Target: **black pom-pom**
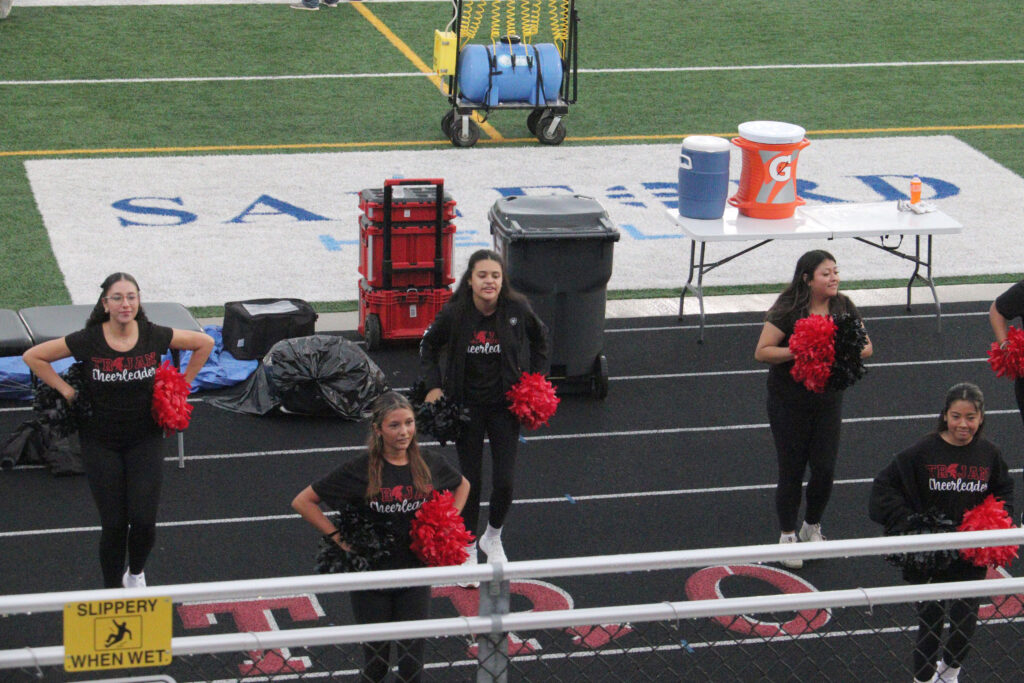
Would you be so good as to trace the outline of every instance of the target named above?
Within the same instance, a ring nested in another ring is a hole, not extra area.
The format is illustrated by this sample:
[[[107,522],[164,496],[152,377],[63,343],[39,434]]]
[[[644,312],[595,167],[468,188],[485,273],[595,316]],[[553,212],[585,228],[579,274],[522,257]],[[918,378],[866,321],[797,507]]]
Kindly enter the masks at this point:
[[[457,403],[450,401],[446,396],[442,396],[432,403],[423,403],[415,407],[415,414],[418,431],[433,435],[443,447],[448,442],[455,442],[461,434],[464,427],[470,420],[467,410]]]
[[[417,406],[423,403],[428,392],[427,390],[425,381],[421,378],[415,381],[409,389],[404,392],[412,405]]]
[[[328,517],[340,532],[339,536],[352,550],[345,552],[333,538],[321,537],[316,560],[316,569],[318,573],[359,572],[380,568],[390,557],[395,541],[395,535],[392,522],[388,516],[378,514],[364,507],[345,505],[335,513],[330,513]]]
[[[890,554],[885,556],[885,560],[891,564],[902,569],[905,578],[912,582],[920,582],[949,569],[959,556],[958,549],[940,550]],[[898,536],[953,532],[957,530],[957,525],[942,513],[933,508],[923,513],[913,513],[896,529],[891,530],[887,535]]]
[[[861,354],[867,343],[867,335],[860,318],[847,314],[837,314],[832,317],[837,327],[834,340],[835,356],[828,381],[827,388],[831,390],[841,391],[851,386],[863,377],[866,373]]]
[[[74,363],[60,375],[76,392],[75,398],[70,405],[58,391],[40,381],[34,392],[33,407],[51,427],[58,436],[64,437],[76,432],[79,428],[92,414],[92,403],[84,368],[82,363]]]

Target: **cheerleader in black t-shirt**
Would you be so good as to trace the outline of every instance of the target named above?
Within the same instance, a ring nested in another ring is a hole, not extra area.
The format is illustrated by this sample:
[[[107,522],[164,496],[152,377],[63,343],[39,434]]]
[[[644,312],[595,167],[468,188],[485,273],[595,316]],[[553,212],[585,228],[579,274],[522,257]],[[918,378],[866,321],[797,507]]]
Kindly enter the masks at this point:
[[[885,526],[887,534],[894,535],[908,530],[913,515],[939,513],[958,527],[966,511],[980,504],[990,494],[1001,500],[1012,517],[1013,482],[998,447],[980,436],[984,421],[984,399],[979,387],[962,382],[949,389],[938,423],[938,429],[899,454],[874,480],[869,506],[870,518]],[[944,601],[925,601],[917,604],[919,629],[913,659],[915,682],[956,683],[962,663],[969,651],[971,637],[976,629],[979,600],[975,597]],[[909,567],[904,570],[905,578],[914,583],[924,583],[984,579],[987,570],[956,557],[947,568],[931,570]],[[943,625],[948,617],[950,626],[942,658],[938,661]]]
[[[1024,326],[1024,279],[1011,287],[1005,292],[995,299],[990,308],[989,313],[990,323],[997,343],[1004,345],[1007,339],[1008,327],[1013,318],[1019,318]],[[1024,377],[1015,379],[1015,398],[1023,421],[1024,419]]]
[[[155,325],[146,318],[136,280],[128,273],[113,273],[101,285],[102,292],[83,330],[32,347],[22,357],[36,377],[59,392],[70,404],[76,398],[75,390],[51,367],[53,362],[71,356],[83,364],[93,412],[79,428],[83,465],[101,520],[100,559],[105,588],[146,586],[143,569],[155,541],[156,518],[162,478],[162,431],[153,419],[151,410],[155,373],[162,355],[168,348],[193,351],[183,377],[191,384],[213,350],[214,340],[204,333]]]
[[[291,505],[304,519],[347,552],[350,548],[320,507],[321,502],[334,509],[352,505],[392,519],[395,537],[388,560],[372,570],[423,567],[422,563],[410,549],[410,525],[417,511],[430,497],[433,490],[453,491],[455,508],[461,511],[469,494],[470,484],[442,457],[418,448],[414,412],[407,399],[397,392],[388,392],[374,401],[367,453],[346,462],[299,493]],[[354,591],[350,594],[355,620],[360,624],[424,619],[429,616],[430,586],[416,586],[397,589]],[[390,669],[391,642],[364,643],[364,667],[361,680],[382,682]],[[423,639],[397,643],[399,680],[407,683],[420,680],[423,661]]]
[[[780,543],[823,540],[821,521],[831,493],[834,467],[838,452],[841,417],[842,392],[826,389],[822,394],[809,391],[790,376],[794,357],[788,346],[796,321],[809,315],[849,314],[860,317],[849,297],[839,293],[839,273],[835,258],[824,250],[813,250],[802,255],[797,263],[792,281],[769,309],[755,352],[757,360],[771,365],[767,384],[769,421],[777,452],[779,471],[776,492],[776,508],[781,532]],[[797,536],[796,523],[801,501],[803,477],[809,467],[810,473],[806,495],[805,520]],[[798,569],[802,567],[802,559],[782,561],[787,568]],[[869,338],[860,356],[867,359],[874,351]]]
[[[547,330],[523,296],[514,290],[505,279],[506,271],[502,257],[492,250],[479,250],[473,253],[452,297],[425,332],[420,345],[421,373],[428,390],[426,401],[433,401],[443,395],[469,409],[470,421],[456,443],[460,468],[472,486],[464,515],[467,529],[477,536],[481,489],[481,475],[484,439],[489,439],[492,462],[492,487],[487,528],[479,540],[479,548],[485,552],[489,562],[507,561],[501,539],[502,528],[513,499],[513,483],[520,424],[510,411],[506,392],[520,379],[523,372],[546,373],[548,361]],[[477,563],[477,552],[472,546],[467,563]],[[442,376],[442,354],[445,362]]]

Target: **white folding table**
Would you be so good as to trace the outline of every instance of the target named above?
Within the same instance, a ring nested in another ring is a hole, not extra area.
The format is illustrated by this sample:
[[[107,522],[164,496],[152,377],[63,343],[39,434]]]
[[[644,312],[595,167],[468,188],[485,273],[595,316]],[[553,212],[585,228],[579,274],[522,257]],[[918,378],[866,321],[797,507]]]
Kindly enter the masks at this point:
[[[898,211],[895,202],[817,205],[797,207],[793,217],[781,219],[758,219],[740,215],[735,207],[727,206],[723,217],[718,219],[695,219],[682,216],[675,209],[667,211],[670,217],[691,241],[688,277],[680,294],[679,317],[682,321],[684,300],[687,292],[695,294],[699,302],[700,332],[699,341],[703,342],[705,317],[703,298],[703,274],[775,240],[852,238],[913,263],[914,268],[907,285],[907,305],[909,310],[913,285],[918,279],[930,288],[935,303],[937,322],[941,331],[941,308],[932,277],[932,241],[934,234],[959,234],[964,226],[940,210],[919,214],[909,211]],[[751,242],[757,243],[709,263],[705,260],[707,244],[711,242]],[[903,247],[903,237],[913,237],[913,249]],[[926,237],[926,246],[922,250],[922,237]]]

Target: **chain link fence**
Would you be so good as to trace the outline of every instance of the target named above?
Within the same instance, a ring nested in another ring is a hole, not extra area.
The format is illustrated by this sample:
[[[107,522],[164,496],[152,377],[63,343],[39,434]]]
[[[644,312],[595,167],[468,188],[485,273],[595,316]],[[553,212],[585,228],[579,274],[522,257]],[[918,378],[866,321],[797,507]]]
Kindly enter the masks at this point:
[[[467,616],[410,622],[267,630],[173,638],[173,663],[155,670],[64,672],[62,646],[0,651],[0,681],[219,681],[357,680],[368,666],[389,680],[456,681],[888,681],[913,680],[919,601],[977,597],[979,619],[964,666],[964,680],[1017,681],[1020,677],[1020,647],[1024,640],[1024,580],[1008,577],[957,583],[797,592],[739,598],[703,599],[597,608],[511,612],[511,596],[543,583],[528,578],[501,579],[501,575],[568,575],[576,565],[581,574],[616,573],[638,567],[666,569],[693,563],[684,552],[517,563],[498,568],[419,570],[419,582],[434,584],[434,596],[476,601],[479,609]],[[297,620],[306,608],[323,617],[314,592],[285,595],[283,585],[276,590],[267,586],[258,598],[214,601],[174,599],[177,622],[215,623],[217,610],[230,610],[240,631],[260,613],[272,620],[274,611],[286,610]],[[797,579],[792,574],[760,564],[736,562],[701,567],[711,579],[770,571]],[[451,572],[474,571],[483,581],[478,592],[436,580]],[[379,573],[397,575],[379,580],[371,575],[338,577],[342,584],[408,582],[409,572]],[[330,577],[310,577],[306,582],[321,591]],[[16,619],[46,617],[60,601],[59,597],[40,614]],[[10,614],[4,603],[20,597],[0,598],[0,614]],[[165,587],[164,592],[188,594],[184,587]],[[828,547],[849,541],[802,545]],[[589,561],[605,560],[598,572]],[[144,589],[156,596],[161,589]]]

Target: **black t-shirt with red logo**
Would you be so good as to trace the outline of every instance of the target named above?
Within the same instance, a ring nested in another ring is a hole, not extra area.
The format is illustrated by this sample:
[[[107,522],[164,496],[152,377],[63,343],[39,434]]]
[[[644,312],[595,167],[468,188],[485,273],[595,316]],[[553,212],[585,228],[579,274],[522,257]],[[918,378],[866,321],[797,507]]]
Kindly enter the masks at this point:
[[[163,353],[170,347],[173,329],[140,320],[138,340],[134,348],[126,352],[115,351],[106,342],[101,325],[91,326],[68,335],[65,340],[75,359],[83,364],[93,407],[92,415],[81,430],[88,435],[111,444],[123,444],[160,431],[152,417],[151,408],[155,373]]]
[[[312,485],[313,490],[326,505],[337,510],[345,504],[368,508],[373,512],[391,517],[396,534],[395,545],[388,561],[375,569],[395,569],[424,566],[410,549],[409,527],[416,512],[432,494],[415,491],[410,467],[393,465],[385,461],[383,467],[380,493],[368,500],[365,496],[368,484],[369,455],[365,454],[346,462]],[[458,487],[462,479],[461,474],[443,457],[421,449],[421,453],[430,471],[433,488],[440,491],[452,490]]]
[[[501,346],[497,336],[496,325],[496,316],[493,314],[485,316],[478,314],[469,343],[466,349],[466,360],[463,392],[467,403],[478,405],[486,405],[499,404],[505,401],[502,390],[501,361]]]

